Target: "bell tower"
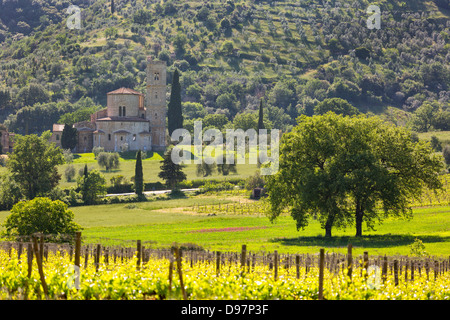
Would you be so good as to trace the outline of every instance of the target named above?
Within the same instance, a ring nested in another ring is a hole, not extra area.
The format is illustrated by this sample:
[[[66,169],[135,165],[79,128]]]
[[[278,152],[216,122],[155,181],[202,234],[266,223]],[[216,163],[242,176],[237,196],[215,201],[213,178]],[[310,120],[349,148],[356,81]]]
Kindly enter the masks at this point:
[[[147,67],[146,109],[147,118],[150,122],[150,126],[152,139],[152,149],[156,151],[161,151],[165,150],[166,144],[166,116],[167,112],[166,101],[166,89],[167,85],[166,70],[166,61],[153,61],[151,57],[149,57]]]

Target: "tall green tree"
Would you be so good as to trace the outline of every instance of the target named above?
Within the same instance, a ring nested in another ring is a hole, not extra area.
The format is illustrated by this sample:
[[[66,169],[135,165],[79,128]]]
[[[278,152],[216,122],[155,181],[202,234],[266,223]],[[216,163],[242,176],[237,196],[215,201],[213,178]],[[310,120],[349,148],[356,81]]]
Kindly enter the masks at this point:
[[[263,102],[261,98],[259,109],[258,122],[258,132],[259,134],[259,130],[265,129],[264,121],[263,106]]]
[[[302,116],[294,130],[283,137],[280,153],[280,170],[273,176],[269,176],[267,185],[271,207],[271,219],[275,219],[284,209],[288,209],[297,222],[297,229],[306,227],[310,218],[315,217],[321,222],[327,236],[331,236],[331,228],[354,224],[356,228],[356,236],[361,236],[363,222],[371,229],[376,222],[380,222],[388,216],[411,218],[410,199],[420,196],[423,188],[438,189],[442,187],[438,175],[443,168],[441,156],[434,154],[429,145],[423,142],[413,142],[410,133],[406,129],[392,126],[375,117],[356,116],[348,117],[330,112],[324,115],[311,117]]]
[[[111,14],[114,14],[115,10],[115,5],[114,0],[111,0]]]
[[[174,163],[171,158],[172,147],[169,147],[165,153],[161,162],[162,164],[160,167],[161,170],[158,175],[161,179],[165,180],[167,186],[172,190],[176,189],[178,184],[186,179],[186,174],[182,171],[183,167],[179,164]]]
[[[174,72],[170,100],[168,106],[168,127],[169,135],[170,137],[175,129],[183,128],[183,120],[181,100],[181,88],[179,80],[179,71],[176,69]]]
[[[107,190],[106,185],[106,180],[102,174],[96,169],[89,171],[88,172],[85,166],[85,174],[77,179],[77,185],[82,195],[82,199],[85,205],[90,205],[95,204],[99,202],[99,197],[105,195]]]
[[[14,179],[21,187],[26,198],[32,199],[39,195],[44,195],[55,187],[61,178],[56,166],[65,163],[61,149],[41,137],[34,135],[20,136],[22,135],[15,135],[14,152],[9,155],[9,159],[7,165],[12,174]]]
[[[142,157],[142,153],[140,149],[137,153],[136,157],[135,172],[135,177],[134,184],[135,192],[138,196],[142,196],[143,195],[144,187],[143,174]]]
[[[62,132],[61,141],[61,146],[63,149],[67,149],[71,150],[75,148],[76,147],[78,138],[77,137],[78,133],[77,129],[68,124],[65,124]]]

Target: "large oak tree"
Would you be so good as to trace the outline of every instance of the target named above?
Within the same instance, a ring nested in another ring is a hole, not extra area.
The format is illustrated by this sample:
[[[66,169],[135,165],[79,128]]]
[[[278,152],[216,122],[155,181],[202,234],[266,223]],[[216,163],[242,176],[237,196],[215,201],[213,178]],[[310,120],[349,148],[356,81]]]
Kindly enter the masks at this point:
[[[275,175],[268,177],[267,187],[271,206],[270,219],[275,219],[286,208],[296,221],[298,229],[306,227],[310,218],[317,218],[326,232],[326,236],[331,236],[331,228],[352,225],[356,225],[356,236],[361,236],[363,221],[369,228],[391,215],[408,218],[412,216],[409,204],[411,199],[420,195],[424,187],[435,189],[442,187],[438,175],[442,168],[442,158],[434,154],[430,146],[423,142],[413,142],[409,132],[405,129],[388,124],[375,117],[367,117],[363,115],[350,117],[330,112],[324,115],[311,117],[302,116],[298,120],[298,124],[291,132],[283,135],[280,153],[279,170]]]

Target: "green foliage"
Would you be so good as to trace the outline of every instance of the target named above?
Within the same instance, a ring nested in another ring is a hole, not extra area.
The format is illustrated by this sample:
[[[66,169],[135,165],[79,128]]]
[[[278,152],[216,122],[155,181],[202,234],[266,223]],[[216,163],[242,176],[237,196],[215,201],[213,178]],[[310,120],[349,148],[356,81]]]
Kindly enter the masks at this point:
[[[265,185],[265,181],[263,177],[262,175],[261,177],[259,170],[252,176],[248,177],[245,183],[245,188],[248,190],[252,190],[256,188],[263,188]]]
[[[434,151],[439,152],[443,151],[442,150],[442,145],[438,138],[435,136],[431,136],[431,147]]]
[[[215,182],[212,182],[208,181],[200,188],[200,192],[216,192],[233,190],[235,187],[234,185],[227,181],[219,183]]]
[[[85,174],[77,179],[77,186],[81,193],[82,197],[83,203],[89,205],[98,203],[100,201],[99,197],[106,194],[106,181],[103,175],[97,170],[87,171],[87,166],[85,166]]]
[[[75,148],[77,144],[78,140],[78,133],[77,129],[66,123],[62,132],[61,141],[61,146],[63,149],[67,149],[71,150]]]
[[[183,169],[181,165],[173,163],[171,158],[171,154],[172,148],[168,147],[161,162],[161,168],[160,166],[161,171],[159,172],[158,176],[165,181],[167,186],[172,190],[177,189],[178,184],[186,179],[186,174],[181,170]]]
[[[58,183],[60,179],[60,175],[57,170],[57,165],[63,164],[64,160],[61,150],[42,138],[35,135],[21,136],[16,134],[15,139],[14,152],[9,156],[8,167],[17,183],[21,186],[23,192],[27,199],[32,199],[39,195],[43,195],[55,187]]]
[[[237,173],[237,162],[235,158],[233,162],[234,163],[229,163],[226,158],[226,153],[221,154],[223,155],[219,155],[216,157],[217,169],[218,173],[222,174],[223,176],[227,176],[231,173]]]
[[[217,167],[215,161],[204,161],[206,160],[205,157],[203,157],[201,163],[197,164],[196,167],[196,175],[202,177],[206,177],[211,175],[216,171]]]
[[[202,104],[193,102],[183,102],[182,104],[183,114],[186,119],[192,119],[203,118],[205,117],[207,113],[205,109]]]
[[[136,158],[135,170],[134,183],[135,193],[139,196],[143,195],[144,185],[143,175],[142,160],[142,153],[140,149],[137,153]]]
[[[64,173],[65,177],[68,182],[71,182],[74,178],[76,174],[75,167],[72,165],[68,165],[65,170]]]
[[[64,149],[63,151],[63,155],[65,163],[67,163],[68,164],[73,162],[73,155],[70,149]]]
[[[49,94],[42,85],[33,83],[29,85],[22,88],[18,93],[18,103],[22,104],[22,106],[32,106],[37,103],[44,103],[49,102],[50,98]]]
[[[433,104],[426,102],[415,111],[411,119],[410,123],[413,130],[419,132],[427,132],[431,129],[433,124],[433,120],[438,109],[437,104]]]
[[[330,98],[318,103],[314,109],[314,114],[318,115],[322,115],[330,111],[337,114],[341,114],[345,116],[350,116],[357,115],[359,112],[357,108],[356,108],[347,101],[343,99],[339,98]]]
[[[98,155],[103,152],[104,152],[104,149],[105,148],[101,147],[95,146],[97,147],[93,147],[92,151],[94,154],[94,156],[97,160]]]
[[[152,17],[151,12],[144,9],[138,9],[133,15],[133,22],[137,24],[146,25],[150,23]]]
[[[450,145],[446,145],[443,149],[443,151],[442,151],[445,162],[447,166],[450,166]]]
[[[428,144],[421,142],[414,143],[408,131],[403,128],[391,126],[374,117],[368,118],[362,116],[346,117],[332,113],[328,113],[322,116],[307,117],[303,116],[298,119],[299,123],[293,131],[284,135],[280,150],[280,170],[274,175],[268,177],[267,187],[271,206],[271,220],[275,219],[287,207],[297,223],[297,228],[306,228],[309,218],[313,217],[319,220],[326,232],[326,236],[331,236],[332,227],[344,227],[356,223],[356,236],[361,236],[363,220],[371,229],[376,221],[381,221],[389,215],[400,217],[411,218],[409,199],[417,197],[421,194],[423,186],[432,189],[442,188],[442,182],[437,178],[442,169],[442,164],[439,156],[434,155]]]
[[[10,210],[13,206],[15,204],[19,201],[25,199],[21,188],[19,184],[15,181],[10,173],[5,173],[0,176],[0,210]]]
[[[82,229],[74,220],[74,215],[72,211],[68,210],[67,205],[59,200],[53,201],[48,198],[42,197],[38,197],[32,200],[19,202],[12,207],[11,213],[7,218],[4,224],[5,230],[4,235],[11,238],[25,236],[30,236],[35,233],[42,233],[47,235],[51,235],[54,240],[58,235],[71,234]]]
[[[118,169],[120,165],[119,157],[119,153],[107,152],[101,152],[96,156],[99,167],[105,168],[106,171],[110,171],[112,169]]]
[[[409,246],[410,248],[410,254],[413,256],[422,257],[430,255],[425,251],[425,246],[421,240],[417,238],[416,238],[413,243]]]
[[[111,39],[117,37],[118,35],[118,30],[116,28],[112,27],[107,27],[109,28],[106,28],[104,32],[105,36],[107,39]]]
[[[168,129],[169,135],[170,137],[175,129],[183,128],[183,120],[181,100],[181,89],[179,79],[179,73],[177,69],[174,72],[171,93],[170,100],[168,106]]]

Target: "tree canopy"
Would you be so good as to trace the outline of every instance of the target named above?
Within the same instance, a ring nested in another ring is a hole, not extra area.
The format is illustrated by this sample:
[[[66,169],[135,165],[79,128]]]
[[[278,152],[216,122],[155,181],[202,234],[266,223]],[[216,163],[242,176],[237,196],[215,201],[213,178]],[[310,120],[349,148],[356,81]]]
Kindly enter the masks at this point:
[[[413,197],[418,197],[425,186],[432,189],[439,189],[441,185],[438,175],[442,169],[442,160],[439,155],[435,155],[429,145],[423,141],[413,142],[408,130],[390,125],[375,117],[356,116],[348,117],[330,112],[324,115],[309,117],[303,116],[298,119],[298,124],[292,131],[283,136],[280,151],[279,170],[274,176],[269,176],[267,185],[271,207],[270,219],[274,220],[284,209],[288,210],[296,221],[298,229],[306,227],[310,218],[316,217],[325,230],[327,236],[331,236],[331,229],[355,224],[357,237],[362,235],[362,223],[365,222],[368,228],[372,228],[375,222],[380,222],[388,216],[411,218],[409,202]]]
[[[7,218],[4,224],[5,230],[4,235],[11,237],[30,236],[34,233],[38,232],[48,235],[52,235],[54,241],[61,235],[72,234],[77,231],[81,230],[81,226],[74,222],[74,214],[64,202],[57,200],[53,201],[45,197],[37,197],[32,200],[19,202],[12,207],[11,213]]]
[[[162,164],[160,167],[161,170],[158,175],[161,179],[165,180],[167,186],[172,190],[176,189],[178,184],[186,179],[186,174],[182,170],[182,166],[173,162],[171,158],[171,153],[172,149],[170,146],[166,151],[161,162]]]
[[[64,159],[60,149],[43,138],[33,134],[24,136],[18,135],[15,136],[14,152],[9,155],[9,160],[7,164],[16,182],[20,185],[23,192],[27,199],[32,199],[39,195],[44,195],[55,187],[56,187],[61,177],[56,166],[64,163]]]

